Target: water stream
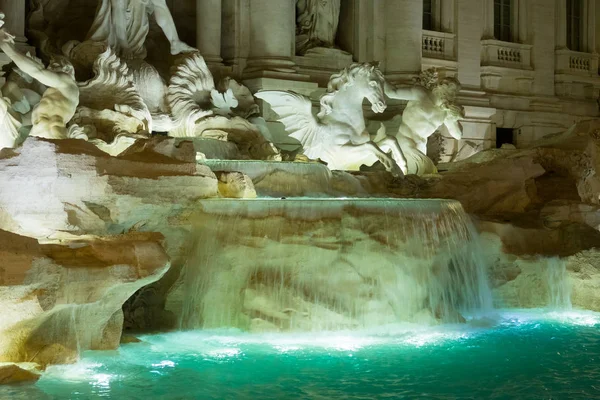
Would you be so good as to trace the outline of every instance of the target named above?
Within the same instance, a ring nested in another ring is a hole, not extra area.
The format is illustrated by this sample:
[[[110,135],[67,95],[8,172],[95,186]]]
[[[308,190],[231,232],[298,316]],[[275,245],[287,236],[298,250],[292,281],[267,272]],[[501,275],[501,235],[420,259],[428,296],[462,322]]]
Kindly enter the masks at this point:
[[[342,329],[361,329],[401,322],[433,323],[462,321],[475,313],[491,309],[491,295],[477,234],[470,220],[458,202],[446,200],[346,199],[304,199],[206,200],[200,202],[201,212],[197,218],[197,243],[195,253],[190,257],[181,277],[179,310],[174,303],[172,310],[179,316],[182,329],[231,327],[254,331],[320,331]]]
[[[548,290],[549,299],[548,300],[548,305],[551,309],[566,310],[571,309],[571,283],[568,276],[565,261],[558,258],[549,258],[546,263],[547,268]]]

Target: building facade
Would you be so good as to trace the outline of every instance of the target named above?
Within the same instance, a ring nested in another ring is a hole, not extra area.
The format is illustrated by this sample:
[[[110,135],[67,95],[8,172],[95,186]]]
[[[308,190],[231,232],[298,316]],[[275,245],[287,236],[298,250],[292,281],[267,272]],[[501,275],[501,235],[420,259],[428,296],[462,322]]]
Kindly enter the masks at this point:
[[[353,62],[378,61],[387,78],[397,84],[408,84],[425,68],[436,67],[442,75],[457,77],[462,84],[460,103],[465,107],[466,117],[463,122],[464,138],[461,142],[443,139],[442,160],[461,159],[478,151],[508,143],[522,147],[548,134],[564,131],[576,121],[598,117],[600,30],[600,0],[342,0],[335,44],[338,49],[324,49],[298,55],[296,49],[297,0],[168,0],[181,37],[191,44],[195,43],[216,75],[229,75],[243,82],[253,91],[264,89],[285,89],[311,96],[317,104],[330,75]],[[0,8],[6,15],[7,27],[25,48],[28,6],[25,0],[0,0]],[[384,121],[389,131],[395,129],[403,103],[391,103],[384,116],[371,116]],[[294,142],[288,140],[265,105],[264,114],[281,146],[295,146]],[[94,10],[97,0],[39,0],[43,3],[72,2]]]

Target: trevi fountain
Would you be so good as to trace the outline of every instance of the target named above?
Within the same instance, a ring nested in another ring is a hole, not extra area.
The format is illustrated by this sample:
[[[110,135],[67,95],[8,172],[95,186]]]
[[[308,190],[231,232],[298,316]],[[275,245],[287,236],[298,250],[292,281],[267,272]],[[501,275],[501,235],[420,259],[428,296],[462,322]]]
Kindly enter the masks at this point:
[[[210,49],[214,38],[198,36],[198,45],[179,32],[170,9],[176,2],[161,0],[8,0],[0,5],[27,2],[26,39],[11,29],[19,15],[5,8],[0,23],[0,49],[6,58],[0,106],[0,399],[185,399],[566,398],[600,398],[600,173],[600,120],[590,116],[520,147],[508,144],[443,161],[430,151],[442,131],[448,143],[461,143],[469,119],[460,100],[465,90],[458,77],[436,68],[424,68],[409,79],[391,78],[380,62],[362,60],[340,49],[335,39],[344,28],[340,16],[351,1],[281,0],[242,0],[250,10],[250,34],[254,40],[243,76]],[[293,18],[276,22],[298,61],[264,56],[279,52],[280,41],[262,31],[258,12],[275,19],[276,7],[289,9]],[[225,11],[234,1],[197,0],[197,18],[211,24],[208,14],[219,3],[215,24],[226,30],[236,24]],[[308,78],[285,80],[313,61]]]

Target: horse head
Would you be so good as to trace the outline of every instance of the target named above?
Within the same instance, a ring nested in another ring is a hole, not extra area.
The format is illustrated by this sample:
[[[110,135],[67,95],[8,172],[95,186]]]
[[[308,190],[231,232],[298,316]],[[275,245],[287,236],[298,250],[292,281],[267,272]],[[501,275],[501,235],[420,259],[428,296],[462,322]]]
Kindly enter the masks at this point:
[[[385,78],[378,67],[378,63],[363,63],[364,72],[359,75],[362,79],[357,79],[357,85],[361,88],[363,95],[371,104],[372,110],[376,113],[382,113],[387,107],[386,99],[384,90]]]
[[[354,63],[337,74],[333,74],[328,84],[327,94],[321,98],[321,110],[320,117],[329,114],[332,110],[334,100],[338,94],[342,91],[348,90],[352,98],[361,100],[366,98],[371,103],[373,112],[382,113],[387,107],[384,91],[385,78],[379,69],[377,63]]]

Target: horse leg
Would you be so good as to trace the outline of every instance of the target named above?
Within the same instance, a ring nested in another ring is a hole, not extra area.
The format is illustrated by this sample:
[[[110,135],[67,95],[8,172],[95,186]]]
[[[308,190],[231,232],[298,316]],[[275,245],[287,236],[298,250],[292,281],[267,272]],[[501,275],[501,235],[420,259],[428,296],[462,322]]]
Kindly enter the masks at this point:
[[[387,171],[391,172],[394,177],[400,177],[404,176],[402,169],[400,169],[393,157],[391,157],[378,146],[378,145],[371,141],[360,144],[354,144],[348,143],[342,147],[350,147],[355,150],[373,153],[379,161],[383,164]]]
[[[387,136],[382,140],[378,144],[383,151],[390,151],[391,149],[392,154],[398,165],[402,170],[405,175],[407,172],[407,161],[401,148],[396,138],[392,136]]]

